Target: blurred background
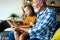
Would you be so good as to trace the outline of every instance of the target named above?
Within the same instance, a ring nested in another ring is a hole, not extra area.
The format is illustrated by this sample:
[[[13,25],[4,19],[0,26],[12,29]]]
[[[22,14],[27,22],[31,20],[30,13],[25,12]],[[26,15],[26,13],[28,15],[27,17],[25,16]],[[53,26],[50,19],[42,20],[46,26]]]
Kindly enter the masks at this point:
[[[8,34],[12,30],[10,29],[10,25],[6,21],[9,17],[13,17],[14,16],[14,17],[17,17],[17,15],[21,18],[23,15],[24,14],[23,8],[24,8],[24,5],[26,5],[26,4],[32,4],[32,0],[0,0],[0,26],[1,28],[0,28],[0,31],[4,31],[4,32],[2,32],[0,33],[0,40],[8,40]],[[57,25],[59,27],[60,26],[60,0],[46,0],[46,4],[47,4],[47,6],[51,7],[56,12],[56,15],[57,15],[58,25]],[[8,27],[9,29],[5,30],[5,27]],[[3,28],[4,30],[1,30],[2,29],[2,25],[4,28]],[[4,38],[7,37],[7,38]],[[12,15],[14,15],[12,16]],[[17,18],[18,19],[18,18]],[[5,30],[5,31],[4,30]]]

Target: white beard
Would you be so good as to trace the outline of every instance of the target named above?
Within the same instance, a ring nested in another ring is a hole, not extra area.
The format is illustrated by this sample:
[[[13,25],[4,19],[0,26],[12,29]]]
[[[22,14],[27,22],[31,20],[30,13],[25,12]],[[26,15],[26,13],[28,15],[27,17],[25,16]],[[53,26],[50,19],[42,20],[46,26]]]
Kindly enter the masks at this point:
[[[41,8],[38,8],[34,9],[35,13],[38,13],[40,9]]]

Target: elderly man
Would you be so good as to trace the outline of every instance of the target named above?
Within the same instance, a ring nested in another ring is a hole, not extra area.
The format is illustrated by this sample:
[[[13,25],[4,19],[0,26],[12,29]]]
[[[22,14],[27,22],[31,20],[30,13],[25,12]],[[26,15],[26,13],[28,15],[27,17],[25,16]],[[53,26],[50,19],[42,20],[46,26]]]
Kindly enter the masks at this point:
[[[52,36],[55,30],[56,27],[56,22],[57,22],[55,12],[51,9],[49,7],[46,6],[46,0],[33,0],[33,6],[35,6],[35,5],[39,7],[39,12],[37,13],[36,23],[34,25],[32,25],[32,28],[26,29],[25,28],[19,28],[19,27],[16,27],[16,28],[12,27],[14,30],[22,30],[22,31],[25,31],[28,32],[29,35],[30,35],[30,40],[50,40],[51,36]],[[12,40],[14,39],[12,35],[13,33],[12,32],[9,34],[9,38]],[[35,4],[38,4],[38,5]],[[13,38],[13,39],[12,39]]]

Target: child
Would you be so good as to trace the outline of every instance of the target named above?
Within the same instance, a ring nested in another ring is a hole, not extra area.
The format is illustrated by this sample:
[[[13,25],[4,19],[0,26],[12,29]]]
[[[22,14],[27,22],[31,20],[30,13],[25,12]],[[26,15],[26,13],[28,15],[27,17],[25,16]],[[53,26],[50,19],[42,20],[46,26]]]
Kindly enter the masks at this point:
[[[22,19],[23,25],[20,25],[20,27],[24,28],[28,28],[32,27],[32,26],[35,22],[36,21],[36,17],[33,7],[30,5],[26,5],[24,9],[25,13],[24,17],[23,15],[23,21]],[[18,31],[14,31],[15,40],[25,40],[25,38],[29,37],[29,34],[26,32],[20,31],[16,32]]]

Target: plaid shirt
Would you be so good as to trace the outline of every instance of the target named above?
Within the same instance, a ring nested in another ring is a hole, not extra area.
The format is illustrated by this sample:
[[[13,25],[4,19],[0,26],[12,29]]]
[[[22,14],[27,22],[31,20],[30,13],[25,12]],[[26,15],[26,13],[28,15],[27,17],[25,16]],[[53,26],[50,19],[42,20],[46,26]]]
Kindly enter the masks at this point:
[[[54,14],[53,10],[47,7],[46,6],[45,10],[44,10],[41,12],[37,14],[37,17],[36,22],[31,29],[30,27],[28,31],[28,32],[30,36],[30,39],[34,38],[38,38],[40,40],[50,40],[50,38],[53,34],[55,30],[56,26],[56,21],[57,23],[55,12]]]

